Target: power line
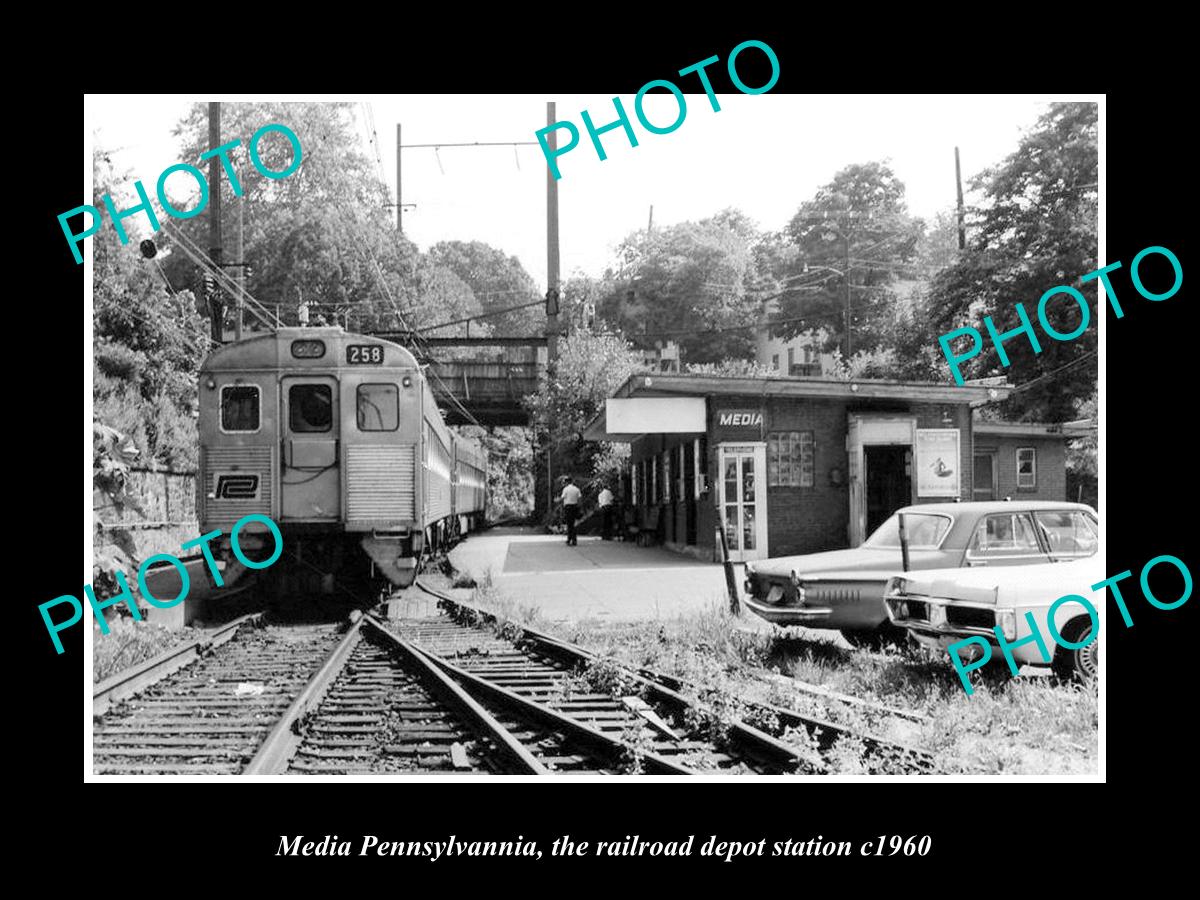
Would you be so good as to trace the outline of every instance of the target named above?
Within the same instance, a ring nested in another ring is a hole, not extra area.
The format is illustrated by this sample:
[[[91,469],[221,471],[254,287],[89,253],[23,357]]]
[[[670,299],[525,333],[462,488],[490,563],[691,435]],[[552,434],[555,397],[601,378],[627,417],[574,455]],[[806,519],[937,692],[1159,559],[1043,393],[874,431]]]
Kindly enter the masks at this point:
[[[1071,361],[1047,373],[1042,374],[1031,380],[1018,385],[1013,388],[1012,393],[1015,394],[1028,389],[1040,382],[1073,367],[1098,354],[1096,350],[1091,350]]]

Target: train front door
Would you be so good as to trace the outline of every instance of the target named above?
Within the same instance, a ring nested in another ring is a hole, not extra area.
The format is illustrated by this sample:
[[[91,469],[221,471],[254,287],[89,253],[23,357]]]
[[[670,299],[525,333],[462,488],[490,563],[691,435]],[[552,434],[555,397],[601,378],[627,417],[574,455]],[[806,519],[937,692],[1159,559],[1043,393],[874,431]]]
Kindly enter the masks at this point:
[[[286,521],[336,521],[340,515],[339,431],[340,416],[337,380],[329,376],[296,376],[283,378],[281,385],[282,436],[280,490],[281,518]]]

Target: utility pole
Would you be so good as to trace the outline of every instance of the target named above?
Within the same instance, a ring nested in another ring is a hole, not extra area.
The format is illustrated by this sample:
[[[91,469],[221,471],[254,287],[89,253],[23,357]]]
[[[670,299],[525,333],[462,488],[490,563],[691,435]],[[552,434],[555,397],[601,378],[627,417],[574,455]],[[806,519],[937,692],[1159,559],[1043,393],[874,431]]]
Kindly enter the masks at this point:
[[[955,146],[955,162],[957,193],[957,212],[958,234],[958,245],[960,250],[965,250],[966,246],[965,218],[964,213],[964,203],[959,152],[959,148]]]
[[[846,348],[846,360],[848,364],[852,351],[851,328],[851,304],[849,236],[844,231],[842,235],[844,244],[844,274],[843,278],[844,286]]]
[[[554,367],[557,355],[559,296],[559,270],[560,266],[558,216],[558,200],[557,179],[547,165],[547,361],[549,367]],[[555,102],[550,100],[547,104],[547,126],[553,126],[556,121]],[[548,134],[551,159],[557,148],[557,129],[553,129]]]
[[[396,162],[397,192],[396,190],[397,218],[397,226],[399,233],[403,234],[402,215],[402,202],[401,177],[402,173],[401,160],[401,124],[397,123],[396,129],[397,137]]]
[[[210,159],[208,182],[212,186],[209,213],[209,256],[214,266],[220,271],[222,255],[220,166],[219,154]],[[223,325],[224,303],[219,299],[220,287],[208,298],[210,314],[210,326],[213,339],[219,343],[224,342]],[[221,145],[220,102],[209,102],[209,147],[217,147]]]
[[[649,208],[649,218],[647,232],[647,237],[648,239],[652,236],[653,218],[653,205],[651,204]]]
[[[244,255],[244,197],[237,201],[238,209],[237,251],[238,265],[238,284],[239,292],[236,300],[235,339],[239,342],[242,338],[243,322],[243,301],[246,293],[245,288],[246,273]]]

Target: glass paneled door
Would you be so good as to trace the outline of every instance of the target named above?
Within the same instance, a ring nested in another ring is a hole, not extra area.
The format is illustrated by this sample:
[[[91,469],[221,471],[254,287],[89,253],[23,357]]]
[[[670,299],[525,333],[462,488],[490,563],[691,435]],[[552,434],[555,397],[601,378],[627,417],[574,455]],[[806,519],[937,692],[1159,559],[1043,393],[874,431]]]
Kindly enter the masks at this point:
[[[719,513],[731,559],[736,562],[767,558],[766,494],[764,478],[765,466],[765,443],[719,445],[720,490]]]

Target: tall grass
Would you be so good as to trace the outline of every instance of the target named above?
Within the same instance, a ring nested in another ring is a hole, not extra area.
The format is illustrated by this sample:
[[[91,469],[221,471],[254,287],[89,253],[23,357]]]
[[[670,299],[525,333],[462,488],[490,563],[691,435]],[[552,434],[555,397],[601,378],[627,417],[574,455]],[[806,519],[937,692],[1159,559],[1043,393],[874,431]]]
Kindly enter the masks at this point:
[[[544,620],[536,607],[506,598],[489,581],[476,590],[475,601],[501,616],[584,646],[605,659],[650,668],[695,684],[702,699],[722,715],[754,716],[743,701],[769,703],[933,752],[944,773],[1001,774],[1094,774],[1098,755],[1098,713],[1096,691],[1063,685],[1048,677],[1024,675],[1013,679],[1005,670],[991,669],[976,686],[974,695],[967,696],[949,662],[921,652],[891,649],[873,652],[845,649],[829,640],[801,638],[782,631],[761,631],[728,611],[724,598],[715,598],[693,614],[641,622],[602,622],[592,617],[571,623]],[[860,740],[840,740],[824,758],[824,770],[836,773],[892,772],[891,761],[867,754]],[[793,678],[876,704],[905,710],[927,717],[921,723],[795,689]],[[791,738],[812,758],[813,748],[797,734]],[[598,671],[595,687],[605,682]]]
[[[188,628],[174,631],[165,627],[122,617],[109,623],[110,633],[106,635],[102,634],[98,626],[93,624],[93,682],[99,682],[173,647],[197,639],[196,629]]]

